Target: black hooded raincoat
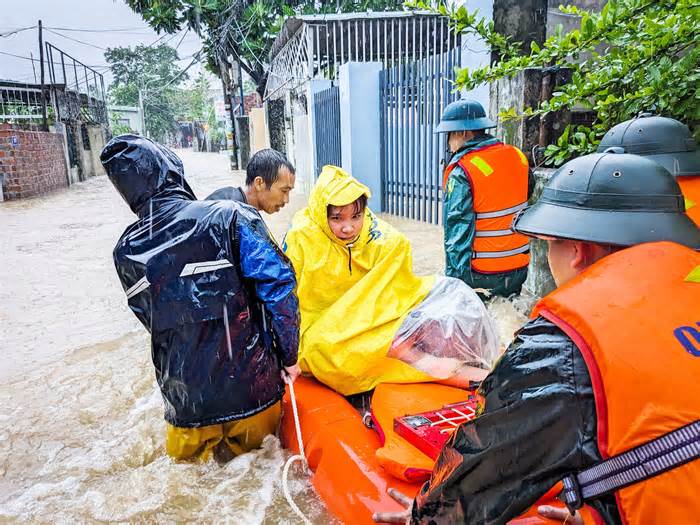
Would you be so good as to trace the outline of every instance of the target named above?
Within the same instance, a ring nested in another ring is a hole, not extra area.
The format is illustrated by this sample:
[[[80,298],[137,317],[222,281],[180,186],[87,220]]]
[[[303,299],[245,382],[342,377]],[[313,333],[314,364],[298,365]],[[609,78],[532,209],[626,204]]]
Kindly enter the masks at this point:
[[[111,181],[139,219],[125,230],[114,250],[114,261],[131,309],[151,334],[152,358],[165,405],[165,419],[176,427],[195,427],[216,424],[252,416],[277,402],[285,391],[279,368],[295,364],[297,359],[299,318],[293,270],[289,261],[274,243],[258,213],[248,206],[230,201],[198,201],[184,178],[182,163],[173,152],[142,137],[125,134],[110,141],[100,156]]]

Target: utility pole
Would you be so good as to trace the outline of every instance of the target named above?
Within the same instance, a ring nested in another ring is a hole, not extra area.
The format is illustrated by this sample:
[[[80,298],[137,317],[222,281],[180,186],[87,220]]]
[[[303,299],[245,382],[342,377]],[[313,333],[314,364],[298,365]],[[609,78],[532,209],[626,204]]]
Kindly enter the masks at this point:
[[[240,115],[243,116],[245,115],[244,98],[244,90],[243,85],[242,70],[241,65],[240,58],[239,56],[238,63],[238,78],[240,98]]]
[[[143,99],[142,89],[140,87],[138,91],[139,99],[139,109],[141,124],[142,132],[142,136],[147,137],[145,119],[145,109]]]
[[[230,158],[231,169],[238,170],[239,166],[238,156],[239,146],[236,122],[235,109],[233,104],[234,100],[235,84],[233,78],[233,65],[231,56],[220,58],[219,64],[225,100],[228,102],[228,110],[231,123],[232,143],[232,150]]]
[[[31,63],[33,71],[34,81],[35,85],[37,82],[37,78],[35,64],[34,65],[35,60],[33,57],[33,52],[30,51],[30,55]]]
[[[47,109],[46,104],[45,70],[44,65],[44,56],[43,33],[42,21],[40,19],[38,23],[39,49],[40,53],[40,71],[41,83],[42,105],[43,131],[48,131]]]

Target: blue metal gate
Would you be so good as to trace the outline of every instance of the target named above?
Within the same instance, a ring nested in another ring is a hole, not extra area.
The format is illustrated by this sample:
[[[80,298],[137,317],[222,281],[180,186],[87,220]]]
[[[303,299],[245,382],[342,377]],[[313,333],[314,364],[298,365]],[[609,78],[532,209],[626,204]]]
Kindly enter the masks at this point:
[[[380,79],[382,131],[382,186],[383,196],[382,211],[412,219],[435,223],[441,223],[442,201],[442,175],[441,162],[446,148],[444,135],[434,135],[434,129],[438,123],[444,107],[459,96],[453,92],[454,68],[460,64],[460,48],[459,37],[453,37],[446,42],[454,43],[439,53],[382,70]]]
[[[339,88],[334,86],[314,94],[315,142],[315,173],[317,178],[324,165],[330,164],[340,166],[342,159],[341,141]]]

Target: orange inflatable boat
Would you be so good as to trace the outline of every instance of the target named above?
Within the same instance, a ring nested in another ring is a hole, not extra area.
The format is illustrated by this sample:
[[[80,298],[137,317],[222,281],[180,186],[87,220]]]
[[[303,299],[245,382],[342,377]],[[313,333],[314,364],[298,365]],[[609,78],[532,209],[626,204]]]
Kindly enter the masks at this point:
[[[448,421],[442,427],[451,427],[455,407],[467,420],[475,416],[469,409],[471,402],[475,400],[473,392],[430,383],[401,385],[397,384],[381,384],[374,390],[371,406],[373,429],[364,425],[362,415],[343,397],[311,378],[299,377],[294,385],[303,442],[315,489],[331,513],[344,524],[373,524],[372,515],[376,512],[402,511],[401,506],[387,494],[388,488],[394,488],[413,498],[434,467],[434,460],[402,435],[410,439],[411,419],[403,416],[444,409],[439,417]],[[288,391],[283,400],[284,407],[280,434],[283,445],[295,452],[299,452],[290,397]],[[521,525],[539,525],[559,523],[539,516],[534,505],[532,510],[510,523]],[[560,489],[555,487],[540,500],[549,505],[564,507],[554,496]],[[409,419],[401,432],[400,424],[394,425],[395,418]],[[597,523],[595,519],[584,511],[585,523]],[[430,442],[422,441],[424,451],[431,454]],[[460,421],[458,413],[453,421]]]

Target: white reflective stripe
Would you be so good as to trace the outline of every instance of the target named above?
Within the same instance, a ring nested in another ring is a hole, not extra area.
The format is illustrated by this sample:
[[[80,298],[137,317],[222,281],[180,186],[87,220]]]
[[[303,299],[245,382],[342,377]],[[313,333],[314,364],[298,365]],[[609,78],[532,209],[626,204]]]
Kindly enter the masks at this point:
[[[527,201],[517,205],[510,208],[488,212],[478,213],[476,215],[476,219],[496,218],[499,217],[506,216],[510,214],[515,213],[522,210],[527,206]]]
[[[524,253],[529,251],[529,243],[521,247],[515,249],[503,251],[487,252],[474,252],[471,258],[502,258],[520,254]]]
[[[146,277],[144,276],[125,292],[128,300],[129,299],[147,289],[150,285]]]
[[[507,229],[509,230],[492,230],[478,231],[477,229],[475,236],[478,237],[495,237],[509,235],[514,234],[513,230]]]
[[[222,259],[220,260],[199,262],[195,263],[189,263],[184,266],[181,272],[180,277],[195,275],[233,266],[228,260]]]

